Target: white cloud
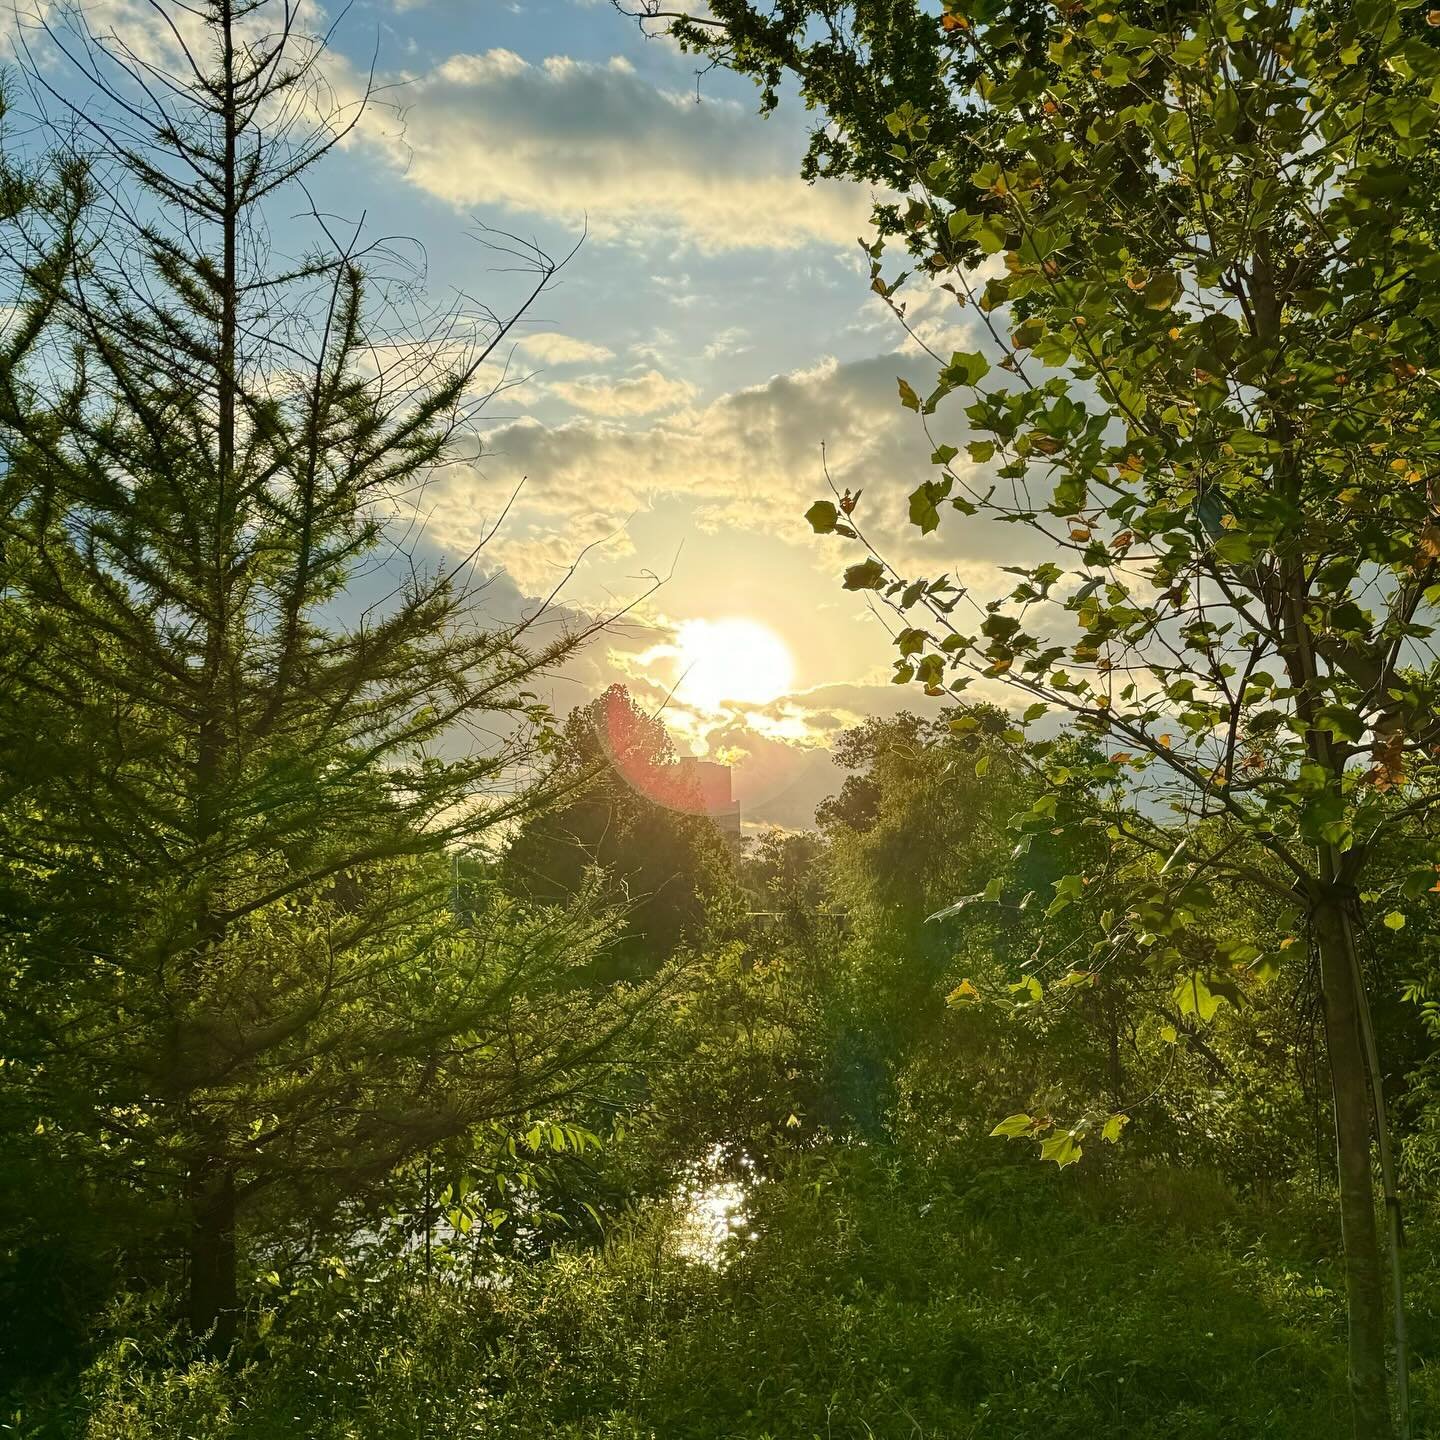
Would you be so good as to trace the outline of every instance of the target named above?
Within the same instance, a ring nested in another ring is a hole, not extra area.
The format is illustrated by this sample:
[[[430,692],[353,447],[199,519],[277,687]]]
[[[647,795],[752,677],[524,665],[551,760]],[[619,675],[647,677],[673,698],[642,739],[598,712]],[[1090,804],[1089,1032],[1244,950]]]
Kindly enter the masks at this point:
[[[642,422],[596,413],[551,426],[527,418],[487,431],[478,465],[456,465],[436,475],[424,494],[428,533],[447,544],[473,543],[480,517],[524,478],[523,504],[528,517],[568,534],[579,516],[595,515],[597,526],[618,528],[662,499],[688,499],[694,524],[711,531],[729,527],[824,551],[817,562],[835,571],[860,557],[853,545],[837,540],[817,541],[802,515],[812,500],[826,493],[825,470],[838,487],[865,491],[858,517],[880,551],[905,573],[935,576],[944,570],[968,585],[1011,588],[1000,567],[1018,562],[1034,543],[1007,526],[950,514],[937,534],[923,538],[908,520],[908,495],[923,480],[937,473],[930,460],[932,443],[914,415],[899,406],[895,378],[904,374],[917,388],[934,383],[933,361],[893,352],[852,362],[830,360]],[[930,421],[934,440],[962,444],[968,435],[961,404],[953,402]],[[598,379],[587,396],[598,407],[606,402]]]
[[[588,515],[575,518],[561,530],[549,525],[517,524],[503,527],[487,550],[487,558],[500,566],[526,593],[549,594],[576,566],[583,566],[586,559],[601,554],[613,559],[634,554],[634,545],[624,529],[613,524],[604,516]]]
[[[599,376],[584,376],[571,381],[554,382],[547,388],[571,405],[588,413],[603,416],[645,415],[678,408],[694,397],[696,389],[687,382],[668,378],[652,368],[638,376],[616,379]]]
[[[896,398],[895,374],[916,371],[914,362],[894,354],[842,365],[830,359],[813,368],[784,374],[636,427],[600,418],[584,418],[551,427],[527,419],[494,430],[485,437],[484,475],[528,474],[527,504],[566,514],[581,493],[589,505],[612,514],[627,514],[666,494],[697,498],[709,523],[761,524],[773,532],[790,528],[797,537],[809,530],[800,517],[808,498],[822,490],[821,444],[828,443],[831,471],[841,483],[859,486],[872,476],[904,474],[924,458],[924,435]],[[458,468],[439,482],[461,497],[480,482]]]
[[[742,327],[731,327],[721,330],[704,347],[702,355],[706,360],[737,355],[746,353],[751,347],[741,343],[749,338],[749,331]]]
[[[563,334],[551,332],[542,332],[524,336],[517,344],[518,349],[541,364],[562,365],[577,363],[595,363],[613,358],[614,352],[607,347]]]
[[[498,49],[479,54],[457,54],[405,87],[403,135],[378,111],[371,116],[366,133],[385,146],[413,184],[458,207],[497,205],[512,212],[543,216],[576,226],[585,220],[601,236],[645,237],[678,232],[709,252],[754,246],[786,248],[813,242],[847,246],[867,227],[868,202],[860,188],[835,182],[809,186],[797,177],[802,138],[795,129],[758,119],[752,108],[736,102],[659,89],[638,75],[628,61],[591,62],[558,55],[533,65],[512,51]]]

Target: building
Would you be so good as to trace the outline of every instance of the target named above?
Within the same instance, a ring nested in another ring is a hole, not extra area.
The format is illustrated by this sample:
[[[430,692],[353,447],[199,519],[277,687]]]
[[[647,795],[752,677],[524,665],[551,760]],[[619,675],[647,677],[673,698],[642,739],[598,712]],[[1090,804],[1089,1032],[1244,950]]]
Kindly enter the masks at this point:
[[[733,798],[731,766],[722,763],[693,757],[681,757],[678,762],[683,783],[694,793],[696,812],[710,816],[727,839],[738,846],[741,837],[741,816],[738,804]]]

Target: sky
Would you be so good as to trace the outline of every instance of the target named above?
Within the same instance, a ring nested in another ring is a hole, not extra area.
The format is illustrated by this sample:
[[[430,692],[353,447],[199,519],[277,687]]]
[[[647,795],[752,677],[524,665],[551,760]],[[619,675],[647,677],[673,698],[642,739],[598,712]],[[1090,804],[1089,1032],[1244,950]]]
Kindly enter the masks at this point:
[[[493,601],[524,608],[566,579],[560,603],[590,613],[633,607],[612,633],[596,638],[552,691],[562,713],[618,680],[667,721],[681,751],[730,761],[745,820],[800,828],[842,778],[828,755],[835,733],[867,716],[926,707],[922,694],[890,684],[893,653],[885,626],[838,583],[843,566],[859,558],[835,538],[813,535],[803,513],[827,484],[861,490],[865,528],[907,575],[950,573],[971,583],[1007,560],[991,538],[922,539],[905,524],[908,493],[930,473],[931,442],[897,400],[897,376],[929,390],[936,368],[870,290],[860,247],[872,199],[861,185],[806,184],[797,177],[812,117],[792,100],[765,119],[749,82],[698,68],[667,39],[647,37],[604,0],[355,0],[333,34],[334,70],[342,94],[373,66],[380,101],[310,183],[316,205],[330,217],[389,237],[420,265],[435,304],[460,296],[507,314],[527,280],[493,244],[499,230],[572,258],[494,358],[503,387],[483,413],[480,458],[436,474],[404,522],[422,562],[466,554],[514,501],[482,554]],[[911,302],[911,327],[938,351],[977,347],[964,315],[938,290]],[[773,630],[794,663],[747,676],[755,631],[715,623],[739,618]],[[91,26],[134,25],[142,0],[93,0]],[[736,682],[684,683],[698,636],[709,665],[735,665]]]

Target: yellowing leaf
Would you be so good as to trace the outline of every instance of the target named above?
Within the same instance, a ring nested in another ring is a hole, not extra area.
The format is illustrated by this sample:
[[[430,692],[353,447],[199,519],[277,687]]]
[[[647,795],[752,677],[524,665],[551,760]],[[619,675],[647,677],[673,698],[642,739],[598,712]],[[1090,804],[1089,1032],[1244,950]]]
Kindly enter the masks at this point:
[[[1129,1122],[1129,1116],[1123,1113],[1117,1113],[1109,1117],[1102,1128],[1101,1135],[1103,1140],[1110,1143],[1117,1143],[1124,1128]]]
[[[967,977],[946,996],[946,1004],[952,1006],[979,1002],[982,998],[978,990]]]

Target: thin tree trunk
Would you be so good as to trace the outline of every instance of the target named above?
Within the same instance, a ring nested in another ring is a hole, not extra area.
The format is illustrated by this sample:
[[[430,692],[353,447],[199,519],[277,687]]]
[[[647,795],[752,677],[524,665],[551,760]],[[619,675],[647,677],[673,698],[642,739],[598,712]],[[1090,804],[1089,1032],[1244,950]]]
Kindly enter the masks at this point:
[[[236,1191],[233,1171],[208,1163],[200,1167],[191,1184],[191,1228],[189,1240],[189,1276],[188,1317],[192,1334],[208,1337],[209,1349],[218,1356],[228,1353],[236,1337],[238,1311],[236,1224]]]
[[[202,864],[213,863],[207,850],[220,832],[227,742],[223,682],[227,646],[231,637],[230,588],[234,557],[238,252],[236,47],[234,40],[235,16],[231,0],[220,0],[223,89],[220,93],[224,131],[221,300],[216,381],[218,409],[217,442],[217,492],[210,522],[210,597],[199,701],[196,776],[197,839]],[[192,1220],[189,1244],[189,1321],[195,1335],[208,1335],[212,1351],[227,1354],[234,1341],[238,1318],[235,1173],[232,1165],[210,1153],[194,1170],[189,1195]],[[208,885],[203,893],[205,912],[199,919],[199,987],[205,986],[205,968],[224,941],[224,924],[215,912],[216,898]]]
[[[1356,938],[1356,920],[1348,910],[1342,913],[1342,934],[1356,991],[1360,1040],[1368,1074],[1386,1222],[1391,1288],[1396,1425],[1399,1440],[1411,1440],[1411,1410],[1409,1394],[1409,1346],[1405,1307],[1404,1268],[1404,1227],[1383,1082],[1383,1071]]]
[[[1335,1123],[1337,1167],[1348,1315],[1348,1372],[1354,1440],[1391,1440],[1394,1436],[1386,1370],[1387,1312],[1383,1269],[1377,1233],[1371,1161],[1372,1115],[1382,1136],[1382,1153],[1389,1162],[1381,1083],[1368,1007],[1348,914],[1349,890],[1338,849],[1328,841],[1316,847],[1321,871],[1310,892],[1312,930],[1320,962],[1321,991]],[[1343,762],[1333,754],[1330,733],[1317,723],[1318,668],[1306,612],[1306,582],[1303,572],[1288,562],[1282,567],[1280,619],[1287,642],[1287,670],[1296,689],[1296,711],[1305,723],[1309,755],[1338,788]],[[1406,1364],[1398,1222],[1391,1260],[1398,1364]],[[1387,1210],[1396,1222],[1398,1213],[1387,1192]],[[1402,1425],[1408,1430],[1402,1382]]]
[[[1125,1083],[1120,1053],[1119,1012],[1119,999],[1112,989],[1108,989],[1104,999],[1107,1039],[1108,1075],[1112,1106],[1118,1110],[1124,1103]]]
[[[1319,954],[1325,1031],[1334,1105],[1340,1208],[1349,1322],[1349,1380],[1354,1440],[1389,1440],[1393,1435],[1386,1371],[1387,1314],[1384,1275],[1377,1232],[1371,1162],[1371,1110],[1366,1067],[1359,1026],[1359,1000],[1344,934],[1343,898],[1332,893],[1314,912],[1314,931]]]

